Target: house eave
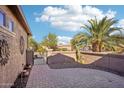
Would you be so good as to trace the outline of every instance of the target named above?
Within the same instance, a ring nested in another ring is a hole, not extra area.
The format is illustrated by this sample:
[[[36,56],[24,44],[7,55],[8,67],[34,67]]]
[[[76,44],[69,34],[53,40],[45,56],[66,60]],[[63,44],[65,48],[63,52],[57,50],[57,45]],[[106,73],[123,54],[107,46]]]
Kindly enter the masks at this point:
[[[32,35],[31,30],[30,32],[30,28],[27,22],[23,12],[21,8],[21,6],[13,5],[7,5],[7,6],[16,18],[18,21],[23,27],[28,35]]]

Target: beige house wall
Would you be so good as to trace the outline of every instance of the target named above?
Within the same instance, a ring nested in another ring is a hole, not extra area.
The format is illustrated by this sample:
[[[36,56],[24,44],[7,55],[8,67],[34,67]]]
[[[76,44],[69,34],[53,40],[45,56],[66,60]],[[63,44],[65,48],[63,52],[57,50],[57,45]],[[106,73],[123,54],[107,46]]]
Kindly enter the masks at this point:
[[[21,25],[12,13],[7,6],[0,6],[0,11],[3,11],[6,15],[7,19],[10,19],[13,20],[14,24],[14,32],[10,32],[7,28],[8,27],[1,27],[0,25],[0,34],[1,38],[3,35],[4,37],[7,41],[10,49],[10,54],[9,59],[7,63],[6,65],[5,63],[5,66],[0,65],[0,87],[10,87],[14,82],[18,74],[22,71],[23,67],[26,63],[26,57],[27,41],[27,34]],[[20,37],[23,36],[24,40],[24,52],[22,55],[20,52]],[[7,21],[9,20],[5,20]]]

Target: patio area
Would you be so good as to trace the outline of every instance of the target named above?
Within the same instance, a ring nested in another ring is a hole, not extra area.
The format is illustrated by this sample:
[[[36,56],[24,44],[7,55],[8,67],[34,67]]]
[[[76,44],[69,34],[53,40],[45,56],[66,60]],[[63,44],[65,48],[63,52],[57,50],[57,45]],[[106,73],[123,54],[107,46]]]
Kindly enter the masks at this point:
[[[118,75],[111,73],[99,70],[85,68],[81,68],[70,62],[71,63],[66,64],[66,63],[55,64],[57,63],[52,64],[52,66],[50,66],[50,63],[47,64],[40,59],[36,59],[35,61],[35,65],[33,67],[29,77],[28,82],[26,87],[29,88],[123,88],[124,86],[124,77],[122,77]],[[60,66],[60,64],[62,65],[61,69],[55,67]],[[68,65],[70,64],[71,66]],[[40,63],[41,61],[41,65]],[[73,66],[71,65],[73,64]],[[65,65],[65,69],[64,67]],[[67,65],[69,66],[66,66]]]

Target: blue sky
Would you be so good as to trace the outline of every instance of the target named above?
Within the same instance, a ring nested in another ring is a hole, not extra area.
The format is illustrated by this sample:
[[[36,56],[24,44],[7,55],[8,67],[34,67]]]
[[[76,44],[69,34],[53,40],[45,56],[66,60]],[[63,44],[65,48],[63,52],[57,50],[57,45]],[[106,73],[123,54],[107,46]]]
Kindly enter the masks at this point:
[[[100,19],[105,16],[107,16],[110,18],[114,17],[114,18],[119,20],[119,23],[116,25],[124,27],[124,14],[122,11],[124,10],[124,6],[106,6],[108,5],[102,6],[61,6],[57,5],[57,6],[35,5],[28,5],[26,6],[22,6],[23,11],[27,20],[34,38],[39,42],[43,40],[43,39],[49,32],[54,33],[58,36],[59,42],[59,43],[63,44],[67,44],[72,37],[77,33],[80,31],[83,31],[83,29],[80,29],[80,25],[84,23],[87,23],[87,20],[94,17],[95,16],[99,18],[97,19]]]

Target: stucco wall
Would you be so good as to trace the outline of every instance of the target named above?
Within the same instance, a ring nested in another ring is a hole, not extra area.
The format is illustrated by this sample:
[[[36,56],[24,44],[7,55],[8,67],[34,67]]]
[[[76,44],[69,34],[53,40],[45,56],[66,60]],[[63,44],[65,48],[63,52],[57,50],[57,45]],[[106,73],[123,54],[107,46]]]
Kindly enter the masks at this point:
[[[76,60],[76,55],[75,51],[48,51],[48,52],[47,56],[50,57],[48,56],[53,56],[57,54],[61,54],[72,58]]]
[[[27,34],[24,30],[23,28],[12,13],[11,12],[6,6],[0,6],[0,10],[4,12],[6,15],[6,17],[12,19],[14,22],[14,32],[10,32],[7,28],[1,27],[0,28],[0,37],[5,39],[7,42],[9,46],[10,54],[9,59],[7,63],[7,65],[6,63],[4,67],[4,64],[2,67],[0,64],[0,87],[10,87],[12,85],[16,78],[18,74],[22,71],[23,67],[24,64],[25,66],[26,62],[26,57],[27,41]],[[22,55],[20,52],[20,36],[23,36],[24,40],[24,52]],[[7,19],[6,21],[8,21]]]
[[[119,73],[120,75],[124,75],[124,55],[115,54],[107,53],[100,53],[86,52],[81,52],[81,55],[83,62],[84,65],[87,65],[96,67],[108,69]]]

